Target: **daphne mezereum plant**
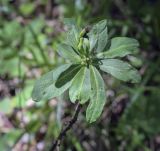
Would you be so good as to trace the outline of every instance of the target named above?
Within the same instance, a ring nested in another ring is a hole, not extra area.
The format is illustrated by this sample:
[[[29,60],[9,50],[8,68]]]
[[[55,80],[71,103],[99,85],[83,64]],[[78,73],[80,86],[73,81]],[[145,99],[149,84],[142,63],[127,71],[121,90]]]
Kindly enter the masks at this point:
[[[106,100],[106,95],[105,84],[101,75],[104,72],[111,75],[116,78],[125,82],[138,83],[141,78],[137,70],[129,64],[119,59],[134,53],[137,49],[139,45],[138,41],[134,39],[125,37],[116,37],[108,40],[108,36],[107,21],[103,20],[92,26],[90,30],[86,28],[82,29],[78,28],[76,25],[72,25],[70,29],[67,33],[64,43],[59,44],[57,51],[60,56],[66,59],[66,63],[49,72],[44,75],[38,80],[36,82],[32,93],[32,97],[34,101],[47,100],[56,97],[60,95],[69,88],[69,94],[70,100],[74,103],[78,101],[82,105],[88,102],[89,104],[86,110],[86,118],[89,123],[95,122],[100,116],[102,112],[107,99]]]

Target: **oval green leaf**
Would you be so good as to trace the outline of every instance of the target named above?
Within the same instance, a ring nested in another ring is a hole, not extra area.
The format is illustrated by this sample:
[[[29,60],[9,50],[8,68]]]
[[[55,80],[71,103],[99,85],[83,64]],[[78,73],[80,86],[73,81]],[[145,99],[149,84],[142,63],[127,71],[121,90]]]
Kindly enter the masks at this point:
[[[132,54],[133,54],[135,49],[136,51],[139,46],[139,44],[137,40],[135,39],[130,38],[126,37],[117,37],[112,39],[111,40],[111,45],[109,50],[102,53],[97,54],[97,57],[100,58],[108,58],[123,57],[127,55]]]
[[[105,72],[110,74],[116,78],[120,80],[133,83],[137,83],[140,82],[141,78],[141,77],[136,69],[134,68],[129,64],[123,61],[116,59],[107,59],[102,61],[102,65],[100,65],[100,69]]]
[[[66,64],[64,65],[63,65],[45,74],[40,78],[36,81],[32,92],[32,99],[35,101],[48,100],[54,97],[56,97],[60,95],[67,89],[68,89],[71,84],[71,82],[69,82],[65,83],[62,87],[58,88],[55,85],[55,83],[60,74],[71,66],[71,64]]]
[[[62,87],[64,85],[73,79],[76,74],[77,74],[81,67],[81,65],[77,64],[72,64],[71,66],[64,71],[62,72],[61,73],[56,81],[55,86],[58,88]]]
[[[78,40],[79,33],[78,32],[76,28],[75,27],[74,25],[72,28],[72,29],[67,32],[66,40],[66,44],[70,45],[71,46],[76,50],[77,50]]]
[[[94,66],[90,66],[90,71],[91,87],[91,95],[90,102],[87,108],[86,114],[86,118],[89,123],[95,122],[99,117],[101,114],[103,110],[104,106],[106,102],[106,100],[105,87],[104,82],[99,72]]]
[[[103,20],[99,22],[93,26],[91,30],[88,34],[90,43],[90,51],[96,50],[98,52],[103,51],[107,43],[108,35],[107,24],[107,20]]]
[[[107,44],[108,38],[108,33],[107,26],[98,36],[98,44],[96,50],[98,52],[99,52],[103,51]]]
[[[88,68],[86,67],[82,67],[78,73],[77,73],[72,82],[71,86],[69,90],[69,94],[70,98],[73,103],[77,100],[80,101],[81,104],[87,103],[85,102],[88,101],[90,96],[91,89],[90,78],[90,72]]]
[[[62,44],[58,45],[58,52],[60,56],[71,61],[72,62],[77,63],[75,62],[80,62],[81,60],[80,56],[76,53],[72,47],[66,44]]]

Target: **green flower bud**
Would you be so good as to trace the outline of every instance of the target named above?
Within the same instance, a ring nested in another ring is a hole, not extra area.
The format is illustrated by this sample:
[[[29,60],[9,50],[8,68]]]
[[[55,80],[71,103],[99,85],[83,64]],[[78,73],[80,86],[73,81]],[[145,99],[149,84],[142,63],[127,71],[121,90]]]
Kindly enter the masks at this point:
[[[86,31],[86,29],[83,29],[80,33],[80,37],[83,37],[85,35]]]
[[[85,65],[85,62],[83,61],[82,60],[81,65]]]
[[[89,41],[86,37],[85,39],[84,37],[83,48],[86,52],[89,51],[90,43],[89,45]]]
[[[78,50],[82,51],[80,50],[82,50],[83,42],[83,38],[80,38],[80,41],[78,45]]]

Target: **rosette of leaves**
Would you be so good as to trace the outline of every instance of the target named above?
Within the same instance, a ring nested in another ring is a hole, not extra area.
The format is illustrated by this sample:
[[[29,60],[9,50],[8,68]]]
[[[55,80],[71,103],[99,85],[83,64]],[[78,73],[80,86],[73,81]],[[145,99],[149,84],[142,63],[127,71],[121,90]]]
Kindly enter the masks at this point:
[[[37,101],[44,100],[48,100],[52,98],[60,95],[69,88],[69,95],[71,102],[75,103],[77,101],[82,104],[89,102],[86,112],[86,118],[89,123],[95,122],[101,114],[104,106],[106,102],[106,95],[105,84],[103,79],[101,75],[102,72],[109,74],[118,79],[126,82],[137,83],[139,82],[141,78],[137,70],[130,65],[130,64],[119,59],[126,56],[126,55],[133,54],[139,45],[138,41],[134,39],[125,37],[118,37],[108,40],[107,21],[103,20],[93,26],[89,31],[86,28],[82,30],[75,25],[71,25],[70,29],[67,33],[65,42],[58,45],[57,51],[59,55],[67,60],[67,63],[62,65],[51,71],[42,76],[35,84],[32,95],[33,100]]]

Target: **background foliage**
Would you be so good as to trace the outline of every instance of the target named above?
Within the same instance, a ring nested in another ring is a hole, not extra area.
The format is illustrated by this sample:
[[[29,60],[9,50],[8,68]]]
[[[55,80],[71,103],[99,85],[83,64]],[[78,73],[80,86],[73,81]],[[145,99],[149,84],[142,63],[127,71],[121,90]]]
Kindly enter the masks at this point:
[[[136,39],[140,42],[140,49],[135,56],[126,56],[128,61],[139,69],[142,79],[141,83],[136,85],[121,82],[109,76],[104,76],[107,87],[106,94],[109,100],[100,119],[95,124],[91,125],[87,124],[85,120],[85,109],[80,115],[77,123],[62,142],[61,151],[92,151],[96,150],[101,151],[156,151],[160,150],[160,118],[159,120],[160,92],[160,52],[160,15],[159,10],[160,4],[160,0],[141,0],[137,1],[133,0],[65,0],[46,1],[42,0],[0,0],[0,149],[4,151],[10,151],[11,149],[15,151],[28,151],[42,150],[47,151],[54,139],[58,135],[62,125],[69,120],[74,111],[74,106],[69,100],[67,93],[63,96],[49,101],[44,101],[36,103],[31,99],[31,93],[35,80],[44,73],[64,63],[64,61],[57,53],[57,46],[60,42],[65,41],[64,34],[66,28],[63,24],[65,18],[71,17],[76,18],[76,23],[82,26],[94,23],[102,19],[108,19],[109,37],[120,36],[132,37]]]

